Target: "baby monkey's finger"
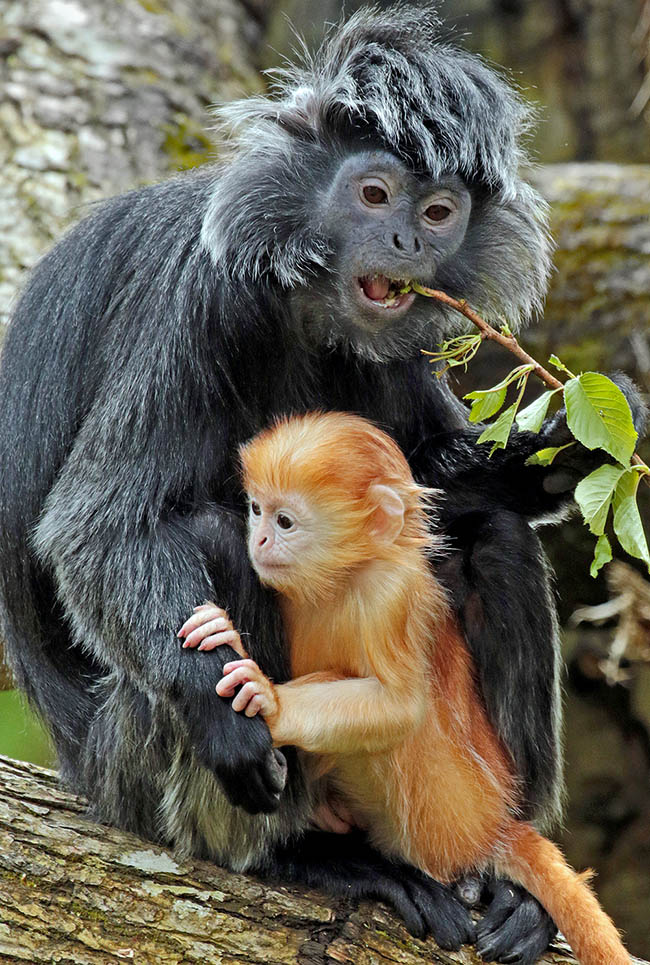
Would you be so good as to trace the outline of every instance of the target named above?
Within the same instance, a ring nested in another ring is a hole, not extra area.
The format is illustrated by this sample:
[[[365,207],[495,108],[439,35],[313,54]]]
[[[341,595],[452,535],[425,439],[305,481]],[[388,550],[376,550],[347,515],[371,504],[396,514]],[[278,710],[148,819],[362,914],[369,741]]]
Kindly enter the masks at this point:
[[[203,639],[197,648],[202,651],[210,651],[221,645],[227,644],[244,656],[237,631],[229,630],[218,631]]]
[[[224,670],[224,675],[220,681],[216,684],[216,692],[223,697],[232,696],[236,687],[247,682],[252,679],[255,675],[247,664],[252,664],[256,671],[257,668],[253,661],[237,661],[225,665]],[[225,668],[235,667],[229,672]]]
[[[194,647],[201,643],[204,639],[212,635],[233,630],[232,626],[229,621],[221,617],[214,619],[207,620],[187,634],[183,647]]]
[[[176,635],[180,638],[186,636],[194,630],[209,621],[216,619],[225,619],[226,623],[230,624],[229,618],[226,611],[211,603],[206,603],[194,608],[193,613],[183,625]]]
[[[235,696],[232,702],[232,709],[238,712],[244,710],[248,707],[250,701],[261,694],[260,683],[255,680],[246,682]]]

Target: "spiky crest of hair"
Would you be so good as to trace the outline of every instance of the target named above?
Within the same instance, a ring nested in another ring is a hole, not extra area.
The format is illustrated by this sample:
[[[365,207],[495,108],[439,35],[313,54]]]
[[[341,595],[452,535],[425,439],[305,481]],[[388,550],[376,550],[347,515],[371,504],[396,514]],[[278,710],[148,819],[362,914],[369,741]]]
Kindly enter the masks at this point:
[[[391,151],[415,169],[437,179],[442,173],[457,172],[469,185],[478,183],[509,198],[515,195],[519,165],[525,158],[520,137],[530,129],[531,110],[511,86],[479,57],[442,41],[442,24],[432,3],[421,6],[400,4],[386,11],[371,7],[359,10],[348,20],[331,26],[320,48],[313,55],[301,44],[301,63],[269,72],[276,79],[273,96],[248,99],[221,109],[222,120],[231,124],[240,144],[255,146],[265,142],[275,124],[295,137],[333,143],[342,137],[355,137]]]

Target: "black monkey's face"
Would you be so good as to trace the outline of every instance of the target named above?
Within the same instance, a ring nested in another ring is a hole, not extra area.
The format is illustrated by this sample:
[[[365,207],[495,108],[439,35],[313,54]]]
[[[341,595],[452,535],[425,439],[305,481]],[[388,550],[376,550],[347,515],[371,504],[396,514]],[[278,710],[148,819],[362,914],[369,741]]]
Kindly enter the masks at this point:
[[[472,205],[470,193],[460,178],[452,174],[437,182],[414,173],[395,157],[384,150],[354,154],[341,163],[329,187],[318,199],[318,233],[326,238],[333,254],[329,270],[310,286],[309,304],[301,299],[300,312],[307,311],[306,326],[329,342],[347,340],[357,351],[380,358],[401,355],[420,349],[424,328],[430,328],[434,307],[432,301],[402,290],[413,280],[425,285],[441,285],[441,278],[463,244],[468,227]]]

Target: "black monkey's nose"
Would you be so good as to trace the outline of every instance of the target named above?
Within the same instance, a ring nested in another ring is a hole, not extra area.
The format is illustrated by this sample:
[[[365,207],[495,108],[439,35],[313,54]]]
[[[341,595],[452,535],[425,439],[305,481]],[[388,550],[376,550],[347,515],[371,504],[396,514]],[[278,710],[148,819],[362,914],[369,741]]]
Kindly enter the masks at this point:
[[[396,248],[406,254],[416,254],[420,252],[421,248],[421,243],[417,235],[413,235],[412,239],[405,235],[401,235],[396,232],[393,236],[393,243]]]

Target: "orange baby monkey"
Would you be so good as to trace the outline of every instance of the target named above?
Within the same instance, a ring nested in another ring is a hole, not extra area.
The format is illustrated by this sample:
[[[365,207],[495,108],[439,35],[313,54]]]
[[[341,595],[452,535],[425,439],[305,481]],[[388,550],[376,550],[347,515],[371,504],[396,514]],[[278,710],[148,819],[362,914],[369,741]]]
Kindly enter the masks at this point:
[[[452,881],[472,869],[491,869],[518,882],[539,899],[566,936],[582,965],[629,965],[630,959],[611,920],[600,907],[584,877],[570,869],[558,848],[517,817],[518,793],[511,762],[487,718],[474,681],[471,658],[430,566],[434,543],[425,512],[431,493],[416,484],[399,446],[373,425],[353,415],[330,413],[291,418],[260,434],[241,450],[245,488],[250,497],[249,554],[261,581],[277,589],[290,644],[292,681],[275,686],[249,658],[228,663],[216,688],[219,696],[234,696],[233,710],[263,714],[276,746],[293,745],[314,755],[334,794],[382,852],[407,860],[441,881]],[[225,613],[206,605],[186,624],[187,644],[208,648],[227,641],[246,656]]]

